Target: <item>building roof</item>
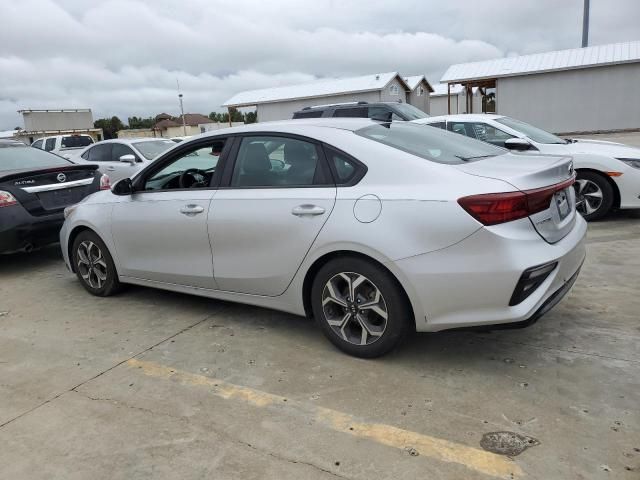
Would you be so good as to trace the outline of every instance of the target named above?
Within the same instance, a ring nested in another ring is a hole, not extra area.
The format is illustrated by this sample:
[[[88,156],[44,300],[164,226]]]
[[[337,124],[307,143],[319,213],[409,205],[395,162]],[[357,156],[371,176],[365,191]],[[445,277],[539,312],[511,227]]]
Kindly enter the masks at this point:
[[[90,113],[92,109],[83,108],[78,109],[26,109],[18,110],[18,113],[33,113],[38,112],[38,113],[42,112],[65,113],[73,112]]]
[[[155,129],[165,129],[171,127],[175,127],[182,126],[182,124],[175,121],[171,119],[163,119],[159,121],[152,127]]]
[[[200,124],[208,123],[212,123],[212,120],[208,117],[204,115],[197,113],[188,113],[184,114],[185,120],[185,124],[189,126],[196,126]],[[180,125],[182,125],[182,115],[175,120]]]
[[[451,65],[439,81],[443,82],[456,82],[496,78],[565,70],[595,67],[614,64],[640,62],[640,41],[629,42],[572,49],[477,62]]]
[[[302,99],[334,95],[382,90],[396,77],[408,90],[409,88],[397,72],[389,72],[339,79],[327,79],[301,84],[255,90],[240,92],[225,102],[222,106],[227,107],[235,107],[254,106],[259,104],[277,102],[287,100]]]
[[[411,91],[415,90],[419,84],[423,81],[425,82],[427,86],[429,91],[432,92],[433,88],[428,81],[424,75],[417,75],[415,76],[411,76],[403,78],[406,83]]]

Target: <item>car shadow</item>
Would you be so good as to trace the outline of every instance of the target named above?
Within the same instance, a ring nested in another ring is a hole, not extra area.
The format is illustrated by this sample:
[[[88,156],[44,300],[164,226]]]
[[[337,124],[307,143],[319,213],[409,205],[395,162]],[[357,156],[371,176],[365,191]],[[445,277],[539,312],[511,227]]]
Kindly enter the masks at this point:
[[[31,252],[22,252],[0,255],[0,275],[20,272],[23,273],[32,270],[40,269],[45,266],[49,266],[58,263],[62,262],[62,256],[59,245],[56,244],[38,249]]]

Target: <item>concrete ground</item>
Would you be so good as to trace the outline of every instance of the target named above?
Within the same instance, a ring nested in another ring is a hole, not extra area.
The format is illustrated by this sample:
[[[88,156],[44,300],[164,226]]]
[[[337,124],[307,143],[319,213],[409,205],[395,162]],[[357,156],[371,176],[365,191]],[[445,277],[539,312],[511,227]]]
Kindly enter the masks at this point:
[[[395,352],[374,362],[351,358],[331,347],[311,321],[277,312],[133,286],[115,298],[92,298],[65,269],[56,248],[0,260],[0,479],[332,479],[470,479],[509,478],[556,479],[639,479],[640,471],[640,212],[627,212],[589,226],[587,261],[573,290],[566,299],[538,323],[528,329],[487,333],[455,332],[417,335]],[[479,444],[485,432],[512,432],[535,439],[525,452],[511,457],[486,452]]]

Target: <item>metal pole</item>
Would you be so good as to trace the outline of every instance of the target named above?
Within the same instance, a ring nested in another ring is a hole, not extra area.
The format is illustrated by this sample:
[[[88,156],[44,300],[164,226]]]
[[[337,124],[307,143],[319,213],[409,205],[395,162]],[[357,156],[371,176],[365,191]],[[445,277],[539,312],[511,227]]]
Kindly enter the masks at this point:
[[[583,20],[582,41],[582,46],[583,48],[588,46],[589,26],[589,14],[590,0],[584,0]]]
[[[183,104],[183,96],[180,92],[179,95],[179,99],[181,112],[183,128],[184,136],[187,136],[186,125],[184,113]]]

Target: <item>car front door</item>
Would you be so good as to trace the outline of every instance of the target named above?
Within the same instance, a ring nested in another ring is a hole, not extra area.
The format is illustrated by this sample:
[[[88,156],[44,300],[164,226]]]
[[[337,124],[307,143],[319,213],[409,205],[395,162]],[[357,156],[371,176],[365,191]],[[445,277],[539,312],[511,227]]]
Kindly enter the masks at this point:
[[[112,142],[111,159],[110,163],[107,167],[107,174],[109,175],[112,184],[124,178],[130,177],[142,167],[142,160],[128,145]],[[123,162],[121,159],[124,155],[132,155],[136,159],[134,163]]]
[[[270,134],[245,136],[237,139],[230,160],[225,167],[221,186],[212,202],[209,227],[214,258],[214,273],[217,286],[221,290],[259,295],[276,296],[284,292],[331,213],[335,203],[336,191],[320,146],[311,140]]]
[[[153,168],[146,171],[134,182],[134,192],[115,205],[112,214],[112,231],[120,266],[120,275],[158,282],[210,289],[216,288],[213,275],[212,255],[207,224],[211,201],[215,194],[216,168],[226,140],[216,139],[204,139],[196,143],[190,142],[167,157],[158,159]]]

